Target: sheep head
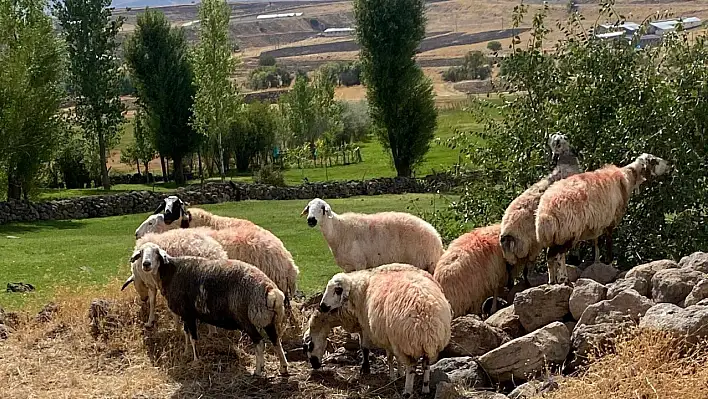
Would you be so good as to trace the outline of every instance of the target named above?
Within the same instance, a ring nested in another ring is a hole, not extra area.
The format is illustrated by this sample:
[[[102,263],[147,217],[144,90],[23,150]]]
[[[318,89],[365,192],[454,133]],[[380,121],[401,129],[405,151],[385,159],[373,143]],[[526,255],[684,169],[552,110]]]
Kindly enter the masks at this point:
[[[634,187],[635,189],[641,184],[646,181],[664,174],[668,171],[669,166],[667,161],[659,157],[647,153],[643,153],[635,159],[636,160],[626,167],[632,170],[636,173],[636,181]]]
[[[134,251],[130,259],[131,263],[141,260],[142,269],[147,273],[155,271],[163,264],[169,263],[170,258],[166,251],[165,251],[157,245],[153,243],[145,243]]]
[[[135,233],[136,239],[138,239],[149,233],[161,233],[169,229],[168,225],[165,221],[165,217],[164,214],[152,214],[136,229]]]
[[[325,313],[315,310],[308,322],[308,327],[303,336],[303,349],[313,369],[319,369],[327,346],[327,338],[332,328],[336,326],[332,324],[333,318],[331,313]]]
[[[178,196],[172,195],[165,198],[156,209],[153,214],[158,214],[164,211],[165,219],[165,223],[169,225],[173,222],[183,217],[186,213],[186,205]]]
[[[333,215],[331,208],[329,204],[320,198],[316,198],[311,200],[301,213],[301,217],[307,214],[307,222],[310,227],[314,227],[326,217],[331,219]]]
[[[351,290],[352,282],[351,278],[344,273],[338,273],[330,279],[328,283],[319,306],[319,310],[324,313],[326,313],[332,310],[337,309],[345,305],[348,300],[349,294]]]
[[[570,144],[568,140],[566,135],[558,133],[554,133],[556,134],[551,135],[548,141],[548,144],[551,150],[554,155],[559,155],[563,153],[569,153],[571,149],[570,148]]]

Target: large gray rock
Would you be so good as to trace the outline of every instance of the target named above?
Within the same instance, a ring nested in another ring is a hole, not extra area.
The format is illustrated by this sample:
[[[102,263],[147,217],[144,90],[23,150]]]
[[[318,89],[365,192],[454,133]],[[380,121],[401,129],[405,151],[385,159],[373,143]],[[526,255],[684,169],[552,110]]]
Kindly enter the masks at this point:
[[[667,303],[660,303],[648,310],[646,314],[642,319],[639,325],[640,328],[648,328],[674,332],[681,335],[689,342],[695,343],[701,338],[708,336],[708,307],[696,305],[683,309],[673,304]]]
[[[697,285],[696,284],[686,298],[684,302],[685,306],[692,306],[697,304],[708,297],[708,279],[704,280],[701,280]]]
[[[576,283],[572,293],[569,299],[569,309],[574,319],[579,320],[582,314],[588,306],[592,305],[605,299],[607,291],[607,288],[601,284],[593,280],[581,278]]]
[[[525,383],[517,387],[508,395],[509,399],[532,399],[540,394],[541,382],[534,380]]]
[[[479,358],[479,364],[490,376],[495,381],[503,382],[513,380],[524,380],[529,379],[543,371],[548,363],[562,363],[566,358],[570,350],[570,335],[565,325],[559,322],[554,322],[523,337],[515,339],[488,353]]]
[[[497,312],[485,320],[485,323],[502,331],[507,334],[513,339],[518,338],[526,334],[526,332],[520,322],[519,316],[515,314],[515,307],[512,305]]]
[[[683,268],[679,269],[672,269],[662,270],[655,273],[652,279],[652,297],[656,303],[669,303],[681,305],[693,288],[700,280],[705,279],[708,275],[688,268]]]
[[[583,325],[592,325],[602,323],[632,321],[636,323],[654,304],[651,300],[638,294],[636,291],[630,289],[622,292],[610,300],[604,300],[588,307],[583,313],[581,317],[578,321],[578,326]]]
[[[677,263],[671,260],[659,260],[637,266],[628,271],[624,279],[635,277],[641,277],[650,282],[651,282],[653,277],[655,273],[661,270],[677,268],[680,266]]]
[[[514,312],[519,316],[519,320],[526,331],[533,331],[552,322],[562,320],[565,315],[569,313],[569,299],[573,291],[571,287],[559,284],[550,285],[546,284],[541,286],[532,288],[518,294],[514,299]]]
[[[702,272],[708,274],[708,253],[700,252],[696,252],[688,256],[684,257],[680,260],[679,265],[682,268],[686,268]]]
[[[451,338],[449,344],[441,353],[441,357],[479,356],[489,351],[498,347],[503,343],[512,339],[500,329],[494,327],[480,320],[476,315],[467,315],[453,319],[451,327]]]
[[[642,296],[649,297],[651,292],[651,286],[650,282],[641,276],[636,276],[638,277],[625,278],[608,285],[606,299],[612,299],[621,292],[629,289],[633,289]]]
[[[594,263],[588,267],[584,270],[580,276],[580,278],[593,280],[601,284],[607,284],[613,282],[617,277],[620,271],[610,265],[608,265],[601,263]]]
[[[571,343],[573,351],[575,355],[574,363],[578,364],[586,359],[587,355],[593,351],[598,350],[602,351],[611,347],[612,340],[621,333],[633,327],[635,324],[628,322],[623,323],[603,323],[592,325],[580,325],[575,328],[571,336]]]
[[[430,383],[433,388],[439,383],[443,382],[457,384],[473,388],[482,388],[491,386],[490,382],[486,374],[472,357],[457,357],[451,358],[441,359],[430,367],[431,373]]]

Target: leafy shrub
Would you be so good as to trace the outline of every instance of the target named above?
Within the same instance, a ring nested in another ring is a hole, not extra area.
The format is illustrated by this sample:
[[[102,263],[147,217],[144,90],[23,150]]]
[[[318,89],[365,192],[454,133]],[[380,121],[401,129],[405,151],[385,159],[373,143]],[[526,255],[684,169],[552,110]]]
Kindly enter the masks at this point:
[[[65,147],[61,151],[56,159],[56,163],[62,176],[64,182],[67,189],[84,188],[85,185],[90,184],[91,180],[90,171],[90,166],[85,163],[86,153],[85,142],[79,135],[71,138]]]
[[[344,101],[340,102],[342,110],[342,118],[343,128],[340,133],[335,136],[334,140],[336,144],[350,143],[364,140],[368,135],[372,133],[372,122],[368,110],[368,106],[367,101],[364,100],[357,102]]]
[[[276,60],[274,56],[267,54],[262,54],[264,53],[260,54],[259,59],[258,65],[261,66],[275,66],[276,64]]]
[[[491,50],[489,51],[497,52],[501,50],[502,48],[502,44],[498,41],[491,41],[487,43],[487,49]]]
[[[292,77],[289,71],[282,67],[278,66],[261,66],[251,72],[249,76],[249,85],[251,89],[256,90],[284,87],[288,87],[292,81]]]
[[[338,86],[346,86],[361,85],[361,65],[359,61],[355,61],[345,62],[344,61],[328,63],[320,67],[320,71],[332,81],[332,83]]]
[[[480,51],[470,51],[465,57],[462,66],[454,66],[443,72],[443,79],[447,81],[456,82],[463,80],[471,80],[476,79],[481,80],[486,79],[490,76],[491,72],[490,60]]]
[[[286,185],[284,177],[281,171],[275,167],[271,163],[260,168],[256,173],[254,177],[254,182],[260,184],[282,187]]]
[[[534,17],[533,34],[527,46],[521,46],[518,37],[514,42],[515,51],[505,60],[506,80],[513,95],[503,97],[501,105],[477,101],[470,109],[486,128],[472,140],[468,134],[459,134],[450,144],[462,149],[470,166],[480,170],[483,177],[466,187],[460,202],[452,204],[447,211],[458,216],[437,216],[441,223],[463,223],[467,228],[498,222],[510,201],[549,171],[546,144],[547,135],[557,131],[563,132],[580,152],[584,170],[594,170],[605,164],[626,165],[643,152],[648,152],[666,159],[674,167],[670,173],[656,181],[643,184],[630,198],[628,210],[614,234],[615,255],[620,266],[626,268],[650,260],[679,257],[705,248],[708,243],[708,213],[705,203],[708,187],[705,171],[708,164],[708,153],[704,133],[708,126],[708,70],[704,66],[708,59],[708,38],[703,34],[690,41],[685,33],[668,34],[660,46],[637,50],[634,43],[587,40],[578,16],[562,28],[567,37],[556,45],[556,52],[545,54],[543,41],[548,31],[545,22],[547,7]],[[501,118],[493,118],[489,108],[501,112]],[[526,13],[527,7],[518,7],[516,15]],[[479,138],[484,140],[485,146],[478,146]]]

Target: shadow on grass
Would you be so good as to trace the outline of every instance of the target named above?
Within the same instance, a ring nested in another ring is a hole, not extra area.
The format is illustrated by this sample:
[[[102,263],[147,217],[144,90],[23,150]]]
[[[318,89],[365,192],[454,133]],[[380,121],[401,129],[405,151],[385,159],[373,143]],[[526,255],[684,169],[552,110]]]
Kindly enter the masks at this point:
[[[43,221],[31,223],[14,223],[0,226],[0,238],[6,238],[2,236],[42,231],[43,230],[73,230],[83,227],[84,223],[80,221],[66,220],[58,220],[56,221]]]

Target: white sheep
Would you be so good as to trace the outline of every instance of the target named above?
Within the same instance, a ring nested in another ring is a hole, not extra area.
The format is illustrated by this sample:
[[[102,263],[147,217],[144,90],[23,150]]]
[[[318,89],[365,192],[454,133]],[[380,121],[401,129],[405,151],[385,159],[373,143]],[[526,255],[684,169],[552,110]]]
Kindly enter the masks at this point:
[[[422,358],[423,370],[423,393],[429,393],[430,363],[434,363],[450,340],[452,312],[449,304],[439,285],[430,274],[411,265],[393,264],[365,270],[337,274],[330,279],[320,304],[319,310],[326,313],[335,309],[346,308],[355,315],[361,327],[361,343],[364,348],[378,347],[386,349],[389,360],[389,367],[391,378],[395,378],[392,366],[392,355],[397,359],[399,366],[405,366],[406,377],[404,395],[407,396],[412,394],[416,363]]]
[[[432,225],[413,215],[401,212],[383,212],[372,214],[346,213],[339,215],[334,212],[328,203],[319,198],[314,198],[304,209],[300,215],[307,215],[307,222],[310,227],[315,227],[318,223],[338,266],[346,272],[371,268],[390,263],[403,263],[412,265],[432,273],[437,262],[443,252],[443,245],[440,235]]]
[[[438,262],[433,277],[440,285],[453,311],[454,317],[458,317],[469,313],[478,314],[482,313],[482,305],[489,296],[493,298],[491,313],[495,312],[497,305],[496,300],[508,279],[508,268],[499,241],[500,225],[496,224],[475,229],[453,240]]]
[[[281,343],[285,317],[284,295],[264,273],[252,265],[236,260],[214,260],[191,256],[173,257],[159,246],[152,243],[145,243],[132,254],[131,261],[140,263],[145,271],[157,274],[161,282],[160,289],[171,311],[181,317],[184,326],[185,340],[191,342],[193,357],[197,360],[195,342],[198,338],[197,321],[231,330],[239,329],[247,334],[256,347],[256,363],[254,374],[258,376],[262,375],[265,361],[264,356],[264,335],[268,337],[280,362],[280,373],[284,375],[288,373],[287,369],[288,365]],[[184,351],[189,352],[187,343]]]
[[[219,216],[200,208],[192,208],[188,210],[180,213],[179,217],[173,221],[167,220],[164,214],[158,213],[149,216],[135,231],[136,238],[139,238],[145,234],[150,233],[156,233],[178,228],[201,227],[210,227],[214,229],[237,228],[248,228],[261,227],[248,220],[242,219]],[[176,221],[180,223],[173,223]]]
[[[196,227],[189,222],[189,230],[196,230],[211,237],[221,244],[230,259],[237,259],[253,265],[262,270],[278,287],[286,296],[286,307],[290,310],[290,299],[296,294],[299,270],[295,263],[291,254],[285,247],[281,240],[271,232],[250,222],[241,224],[237,222],[238,228],[228,223],[219,223],[223,228],[219,229],[212,227]],[[150,232],[170,231],[169,225],[165,223],[163,214],[153,214],[148,217],[136,231],[136,236]],[[190,213],[195,209],[191,208]]]
[[[152,243],[158,245],[171,255],[176,256],[192,255],[210,259],[228,259],[228,255],[221,245],[215,240],[202,232],[184,229],[168,231],[162,234],[147,234],[138,240],[135,245],[135,250],[147,243]],[[133,281],[135,289],[143,302],[149,301],[149,313],[148,320],[145,324],[146,327],[152,327],[155,320],[155,306],[156,296],[160,283],[156,272],[145,271],[137,262],[131,261],[132,274],[123,285],[121,289],[122,291]]]
[[[528,285],[528,266],[534,262],[543,249],[536,240],[535,225],[535,214],[540,198],[550,185],[557,181],[580,172],[578,160],[565,135],[559,134],[554,134],[549,139],[548,143],[551,150],[555,167],[551,173],[530,187],[512,201],[505,211],[501,223],[500,241],[504,257],[510,267],[507,285],[511,289],[514,278],[518,276],[522,268],[524,280]]]
[[[587,240],[596,240],[601,234],[606,234],[609,258],[612,261],[612,232],[624,215],[632,192],[648,179],[663,175],[668,169],[668,164],[664,159],[645,153],[636,158],[634,162],[621,168],[613,165],[609,165],[597,170],[574,175],[555,183],[545,191],[539,202],[535,223],[537,239],[542,248],[549,248],[547,253],[549,274],[549,283],[567,283],[568,277],[565,262],[565,253],[579,242]]]

